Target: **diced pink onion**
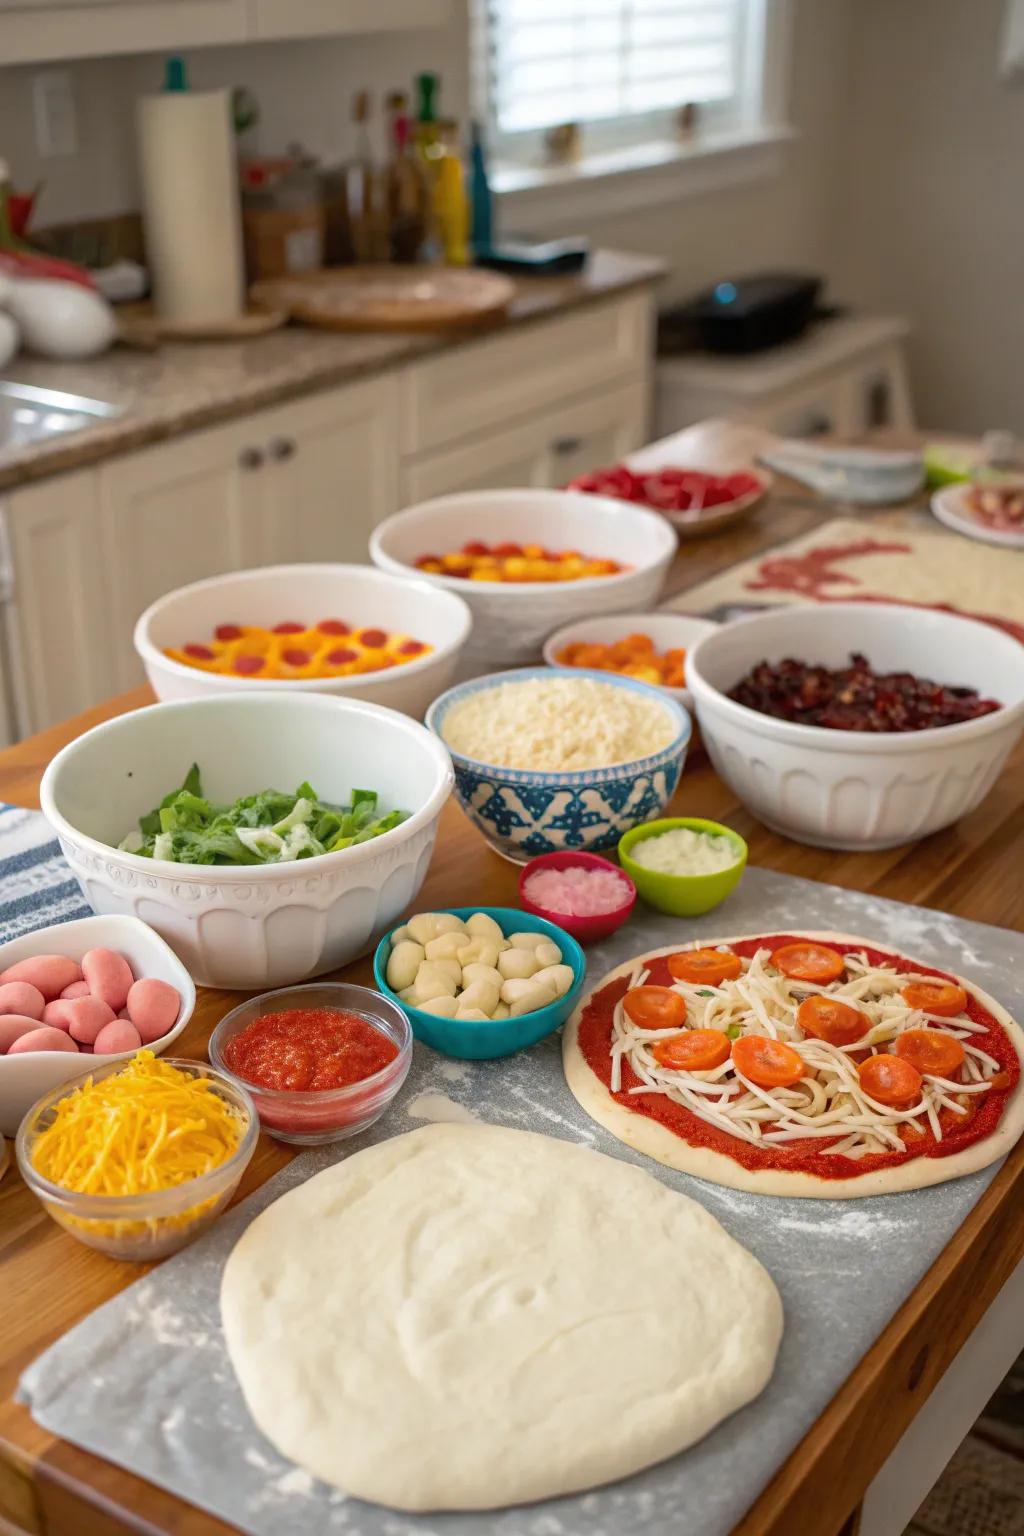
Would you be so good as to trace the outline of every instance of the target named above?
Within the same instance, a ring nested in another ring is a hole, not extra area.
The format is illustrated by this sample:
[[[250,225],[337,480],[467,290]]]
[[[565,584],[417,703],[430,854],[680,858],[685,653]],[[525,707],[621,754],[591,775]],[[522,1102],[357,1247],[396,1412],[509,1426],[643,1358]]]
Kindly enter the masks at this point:
[[[524,894],[532,904],[545,910],[578,917],[599,916],[622,908],[630,899],[630,890],[625,880],[614,871],[582,866],[574,866],[564,869],[546,869],[535,871],[524,883]]]

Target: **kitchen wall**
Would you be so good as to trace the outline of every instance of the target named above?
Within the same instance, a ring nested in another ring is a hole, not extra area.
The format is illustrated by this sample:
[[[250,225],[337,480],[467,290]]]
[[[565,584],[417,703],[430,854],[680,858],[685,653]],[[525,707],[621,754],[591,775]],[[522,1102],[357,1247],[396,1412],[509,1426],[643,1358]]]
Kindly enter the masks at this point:
[[[826,212],[835,236],[828,250],[836,291],[875,310],[906,313],[913,323],[912,379],[919,420],[932,427],[972,432],[1002,426],[1024,435],[1024,81],[1011,88],[997,78],[997,61],[1005,0],[855,0],[857,14],[849,35],[849,70],[840,111],[842,134],[832,205]]]

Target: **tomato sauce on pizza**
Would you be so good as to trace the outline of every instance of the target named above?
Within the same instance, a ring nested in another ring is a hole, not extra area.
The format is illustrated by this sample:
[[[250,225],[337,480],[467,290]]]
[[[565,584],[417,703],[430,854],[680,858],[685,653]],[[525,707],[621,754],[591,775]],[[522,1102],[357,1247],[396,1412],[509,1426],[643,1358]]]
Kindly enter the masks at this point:
[[[596,990],[581,1012],[577,1039],[581,1056],[618,1105],[656,1122],[689,1145],[726,1155],[748,1170],[800,1172],[822,1180],[849,1179],[923,1158],[947,1158],[992,1135],[1021,1076],[1020,1057],[1008,1032],[990,1010],[945,972],[860,943],[777,934],[739,940],[713,948],[653,956]]]

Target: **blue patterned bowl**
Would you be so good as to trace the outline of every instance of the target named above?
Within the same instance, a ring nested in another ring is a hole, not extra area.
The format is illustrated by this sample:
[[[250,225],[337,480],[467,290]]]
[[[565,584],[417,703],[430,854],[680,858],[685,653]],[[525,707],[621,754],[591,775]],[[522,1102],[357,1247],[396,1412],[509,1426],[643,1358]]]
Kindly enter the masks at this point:
[[[493,766],[452,752],[457,797],[465,813],[496,851],[520,865],[543,853],[567,850],[598,852],[614,847],[624,831],[661,815],[679,782],[692,729],[689,713],[660,689],[634,679],[586,669],[536,667],[497,673],[460,684],[439,696],[427,712],[424,723],[443,740],[443,725],[448,709],[471,694],[506,682],[562,675],[571,679],[591,678],[607,685],[643,694],[667,714],[677,729],[671,743],[655,755],[610,767],[570,772],[541,772]]]

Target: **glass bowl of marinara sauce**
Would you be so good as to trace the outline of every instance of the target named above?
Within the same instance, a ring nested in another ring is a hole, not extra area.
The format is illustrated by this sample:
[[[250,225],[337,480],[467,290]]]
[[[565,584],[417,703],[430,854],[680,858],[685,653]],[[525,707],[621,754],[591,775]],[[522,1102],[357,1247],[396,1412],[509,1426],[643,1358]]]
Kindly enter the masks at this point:
[[[412,1030],[403,1009],[373,990],[352,984],[323,982],[284,988],[259,995],[233,1009],[219,1023],[210,1039],[210,1062],[244,1086],[254,1101],[263,1129],[281,1141],[302,1145],[322,1144],[354,1136],[377,1120],[397,1093],[408,1074],[412,1056]]]

